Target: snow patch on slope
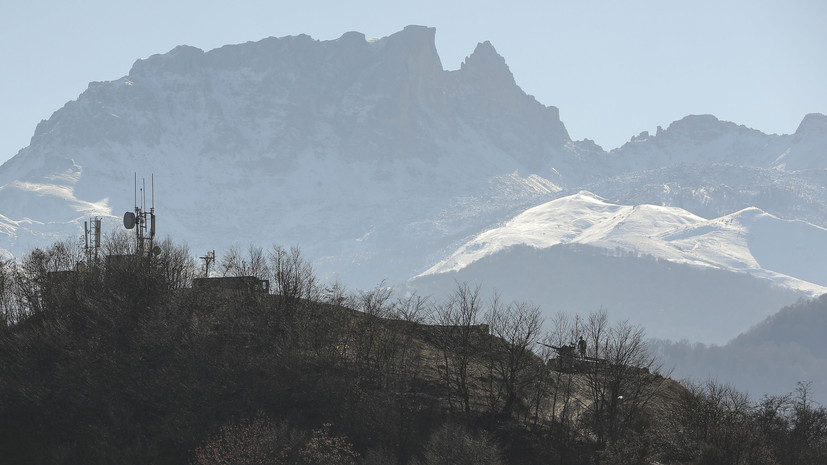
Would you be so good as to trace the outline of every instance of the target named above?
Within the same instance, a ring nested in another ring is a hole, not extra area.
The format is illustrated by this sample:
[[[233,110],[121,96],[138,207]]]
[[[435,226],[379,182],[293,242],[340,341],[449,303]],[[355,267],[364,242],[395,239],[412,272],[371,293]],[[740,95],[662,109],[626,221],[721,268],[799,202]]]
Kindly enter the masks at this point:
[[[786,287],[817,295],[827,292],[827,276],[817,265],[827,259],[821,245],[827,240],[827,230],[801,221],[784,221],[753,208],[715,219],[708,220],[679,208],[653,205],[630,206],[613,204],[585,190],[577,194],[548,202],[525,211],[498,227],[485,231],[461,246],[452,254],[420,275],[424,276],[460,270],[479,260],[518,245],[544,249],[563,244],[579,244],[640,254],[683,264],[749,273],[754,276],[772,280]],[[793,234],[796,240],[779,244],[778,237],[788,237]],[[811,282],[791,277],[809,276]]]

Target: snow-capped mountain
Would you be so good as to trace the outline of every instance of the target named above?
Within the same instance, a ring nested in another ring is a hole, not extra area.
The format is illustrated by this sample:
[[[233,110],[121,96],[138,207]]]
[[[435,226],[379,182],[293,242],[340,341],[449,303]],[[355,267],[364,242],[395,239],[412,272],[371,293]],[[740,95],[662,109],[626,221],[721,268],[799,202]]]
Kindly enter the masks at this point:
[[[813,297],[827,293],[827,273],[822,265],[827,257],[827,230],[802,221],[781,220],[754,207],[710,220],[676,207],[648,205],[617,205],[584,191],[528,209],[499,226],[481,233],[411,282],[414,288],[426,294],[445,295],[457,280],[492,285],[506,298],[544,303],[548,313],[575,309],[585,312],[604,306],[616,314],[645,325],[650,334],[664,338],[692,337],[697,341],[722,343],[767,316],[796,295]],[[630,282],[617,286],[625,279],[623,267],[637,272]],[[590,258],[579,261],[571,258],[578,252]],[[732,277],[722,277],[721,271],[736,272]],[[719,325],[723,314],[731,324]],[[765,289],[755,293],[763,281]]]
[[[121,228],[121,215],[134,207],[133,179],[154,177],[154,197],[159,233],[189,244],[193,253],[239,245],[299,245],[324,279],[340,278],[349,287],[370,287],[382,281],[399,284],[427,271],[465,263],[466,270],[481,262],[469,259],[474,238],[505,230],[500,226],[544,212],[547,237],[529,228],[511,230],[509,242],[517,250],[564,250],[549,244],[588,246],[588,252],[568,246],[565,253],[591,263],[606,250],[623,250],[624,264],[647,257],[695,271],[751,274],[749,287],[779,287],[779,307],[826,284],[818,267],[805,268],[796,257],[815,260],[824,255],[820,227],[827,227],[827,116],[807,115],[794,135],[769,135],[709,116],[689,116],[652,135],[643,133],[610,153],[588,140],[572,142],[555,107],[542,104],[520,90],[505,61],[488,41],[479,44],[458,70],[445,70],[435,50],[435,29],[412,25],[395,34],[374,40],[352,31],[332,41],[318,41],[303,35],[230,45],[206,52],[186,45],[136,62],[126,76],[114,81],[96,83],[36,127],[30,144],[0,168],[0,254],[19,256],[30,248],[81,233],[84,219],[103,216],[105,229]]]
[[[827,243],[827,230],[802,221],[781,220],[754,207],[721,217],[708,220],[677,207],[646,205],[617,205],[584,191],[578,194],[554,200],[525,211],[499,227],[484,232],[462,246],[449,257],[426,271],[424,275],[457,271],[484,257],[500,252],[514,245],[526,245],[541,249],[563,244],[581,244],[612,250],[649,255],[672,262],[742,272],[779,281],[783,279],[776,270],[784,270],[789,277],[789,286],[819,295],[827,291],[827,270],[822,266],[827,260],[827,248],[818,245]],[[796,275],[806,277],[807,281],[795,279]]]

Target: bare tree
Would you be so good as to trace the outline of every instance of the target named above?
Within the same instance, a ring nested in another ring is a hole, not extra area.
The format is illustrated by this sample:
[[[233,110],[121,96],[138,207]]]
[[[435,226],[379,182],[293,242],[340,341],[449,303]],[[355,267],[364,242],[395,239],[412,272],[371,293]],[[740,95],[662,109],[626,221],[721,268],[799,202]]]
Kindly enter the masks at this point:
[[[488,318],[491,334],[496,336],[490,355],[494,373],[505,397],[502,413],[507,416],[511,415],[523,387],[532,381],[528,378],[530,364],[535,361],[535,356],[531,350],[542,328],[543,321],[539,307],[522,302],[517,302],[506,305],[502,304],[496,293],[490,304]]]
[[[391,289],[381,284],[372,290],[360,292],[354,299],[357,309],[365,315],[357,319],[353,327],[354,335],[352,341],[355,357],[355,365],[360,377],[364,380],[370,380],[382,386],[388,379],[387,372],[390,368],[394,347],[386,341],[392,334],[386,330],[383,320],[392,312],[391,305]]]
[[[767,445],[767,440],[752,420],[753,407],[747,394],[739,391],[729,384],[719,383],[713,379],[702,383],[684,382],[687,390],[682,397],[679,406],[678,414],[682,431],[681,439],[690,443],[678,445],[689,452],[682,459],[693,458],[693,463],[706,464],[714,464],[723,463],[741,465],[754,464],[776,464]]]
[[[431,316],[430,313],[433,307],[429,299],[414,293],[406,297],[399,297],[394,308],[394,317],[406,321],[416,323],[423,323],[429,320]]]
[[[270,272],[273,279],[271,283],[271,291],[289,302],[294,303],[300,299],[319,301],[321,294],[318,281],[314,274],[312,265],[302,257],[300,249],[294,246],[288,250],[274,245],[268,255]]]
[[[262,279],[267,279],[269,275],[269,269],[266,255],[261,247],[250,243],[245,253],[237,246],[230,247],[223,255],[218,265],[219,270],[223,276],[250,276]]]
[[[337,306],[344,306],[348,305],[349,297],[346,286],[337,280],[330,286],[324,289],[322,301],[329,304]]]
[[[381,283],[372,290],[360,292],[349,299],[354,309],[361,312],[343,320],[347,323],[341,325],[342,345],[349,347],[351,361],[359,380],[372,383],[383,388],[390,388],[392,384],[406,382],[417,374],[421,363],[419,350],[414,347],[412,333],[406,329],[407,325],[401,321],[405,316],[418,317],[422,300],[410,297],[394,299],[391,288]]]
[[[547,370],[548,395],[550,403],[549,408],[552,422],[559,426],[562,439],[566,441],[571,440],[576,430],[574,423],[577,417],[577,403],[575,395],[578,389],[574,374],[569,370],[565,370]],[[570,343],[582,328],[582,321],[578,315],[573,320],[567,314],[560,312],[553,317],[549,332],[543,340],[545,352],[541,352],[541,356],[550,362],[551,350],[549,346],[561,347]],[[539,398],[534,402],[540,402]],[[545,386],[540,386],[545,390]]]
[[[438,345],[442,353],[443,363],[441,369],[447,392],[447,400],[452,411],[455,407],[455,401],[459,402],[466,413],[470,413],[469,364],[471,358],[476,349],[478,326],[478,320],[482,305],[479,286],[471,288],[467,283],[458,283],[453,293],[445,303],[436,307],[433,313]]]
[[[115,229],[108,232],[104,237],[102,248],[105,255],[109,256],[130,255],[134,255],[135,251],[135,240],[133,236],[135,236],[128,231],[123,229]]]
[[[731,385],[712,380],[703,382],[687,381],[682,382],[687,389],[678,405],[677,415],[682,434],[677,443],[683,454],[681,460],[704,464],[722,463],[743,464],[827,464],[827,410],[813,402],[810,396],[810,383],[799,382],[794,394],[765,396],[756,404],[751,403],[747,394],[737,390]]]
[[[792,415],[790,437],[792,445],[791,449],[795,455],[794,462],[807,464],[824,463],[827,458],[827,410],[816,403],[811,396],[811,382],[799,382],[792,400]]]
[[[558,372],[550,370],[545,362],[551,358],[552,349],[545,344],[536,346],[534,352],[540,359],[543,363],[532,366],[531,384],[528,399],[529,406],[531,413],[531,424],[534,428],[542,421],[541,413],[543,410],[544,404],[554,391],[552,387],[556,386],[553,375]]]
[[[253,276],[263,280],[268,278],[270,273],[266,255],[262,247],[251,244],[248,246],[247,257],[247,261],[246,276]]]
[[[643,410],[660,386],[660,379],[649,374],[658,371],[661,367],[655,356],[651,354],[646,343],[644,330],[624,321],[609,327],[603,311],[589,316],[586,332],[593,343],[594,359],[602,359],[603,363],[592,361],[586,371],[591,404],[589,409],[591,424],[594,432],[601,442],[614,443],[643,418]]]
[[[58,295],[58,288],[64,283],[62,277],[56,273],[74,270],[83,257],[83,252],[80,246],[80,242],[59,241],[44,249],[37,248],[25,255],[19,266],[14,267],[14,274],[16,301],[21,315],[41,312],[47,308],[47,298]]]
[[[193,258],[190,254],[187,244],[175,244],[168,236],[159,245],[161,252],[159,256],[155,258],[155,267],[160,274],[163,281],[168,289],[179,289],[190,287],[197,272],[196,266]]]
[[[583,331],[586,333],[587,349],[589,355],[595,358],[600,358],[599,352],[601,345],[607,342],[607,338],[606,334],[609,330],[610,325],[607,312],[602,308],[599,311],[590,313],[587,318]]]
[[[16,304],[15,293],[15,282],[14,278],[16,270],[16,266],[14,260],[4,260],[0,259],[0,327],[9,326],[17,322],[20,318],[19,308]]]
[[[550,324],[550,328],[545,341],[547,344],[559,347],[573,341],[576,331],[572,325],[572,321],[566,313],[558,312],[552,318]]]
[[[242,254],[238,246],[234,245],[225,251],[218,263],[217,267],[222,277],[231,276],[241,276],[240,269],[243,267],[242,262],[243,260],[241,256]]]

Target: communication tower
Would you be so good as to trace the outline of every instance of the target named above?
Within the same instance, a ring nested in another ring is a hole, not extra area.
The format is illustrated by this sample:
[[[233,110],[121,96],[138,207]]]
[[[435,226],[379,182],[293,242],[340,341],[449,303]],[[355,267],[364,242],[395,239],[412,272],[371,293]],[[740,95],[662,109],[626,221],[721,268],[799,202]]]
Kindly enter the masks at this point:
[[[96,216],[84,222],[85,236],[85,244],[84,248],[86,256],[87,264],[91,266],[92,263],[98,261],[99,250],[101,245],[101,217]]]
[[[142,186],[139,191],[137,187],[137,176],[135,173],[135,204],[134,211],[127,211],[124,215],[123,222],[125,229],[135,229],[136,233],[136,255],[141,256],[147,256],[158,255],[161,251],[159,247],[153,245],[156,227],[156,222],[154,210],[154,173],[151,178],[151,203],[148,212],[146,206],[146,192],[145,179],[142,179]]]
[[[215,262],[215,249],[206,253],[205,256],[199,257],[200,259],[204,260],[205,264],[205,272],[204,277],[209,279],[209,273],[210,265]]]

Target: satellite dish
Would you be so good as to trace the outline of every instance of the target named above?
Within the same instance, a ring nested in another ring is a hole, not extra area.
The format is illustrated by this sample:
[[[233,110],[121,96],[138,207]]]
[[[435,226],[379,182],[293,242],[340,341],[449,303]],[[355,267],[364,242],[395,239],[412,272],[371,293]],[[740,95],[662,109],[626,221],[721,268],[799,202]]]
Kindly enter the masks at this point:
[[[134,213],[129,211],[124,214],[123,223],[125,228],[128,229],[133,229],[136,224],[136,217]]]
[[[156,246],[153,247],[152,252],[156,256],[161,254],[161,250],[162,251],[160,247],[156,245]]]

